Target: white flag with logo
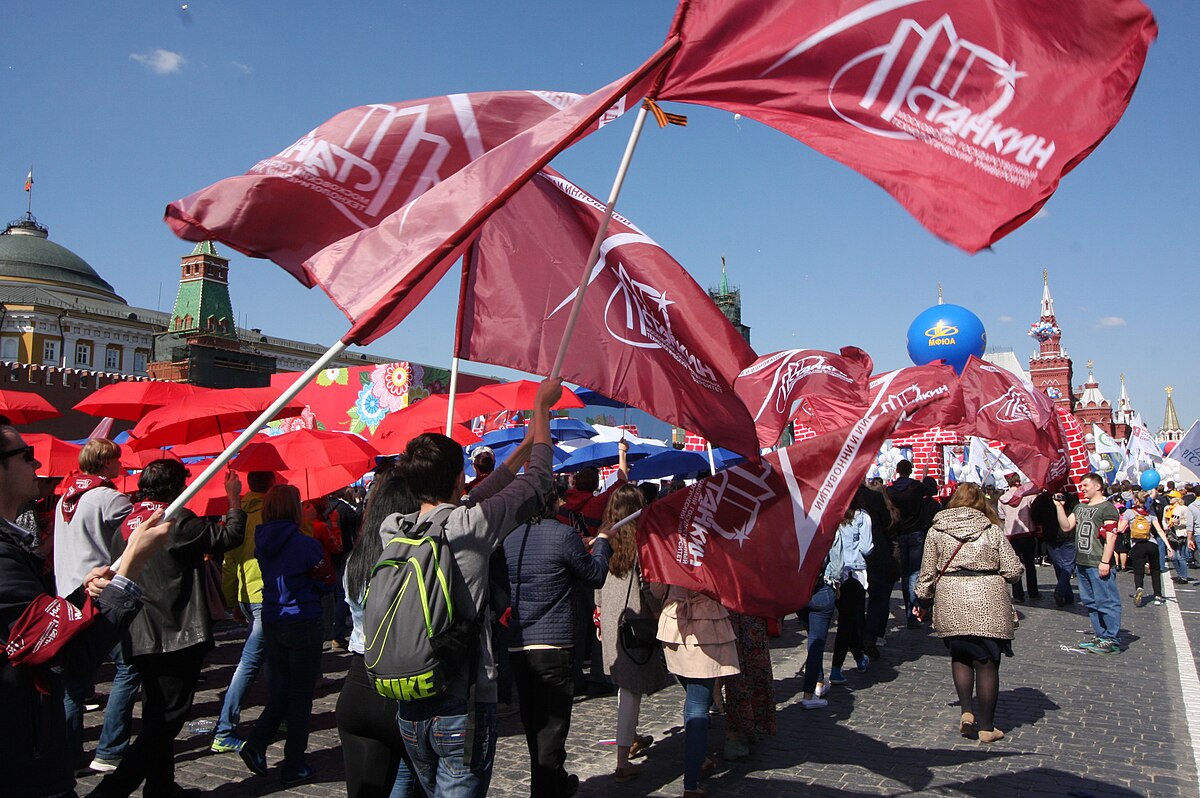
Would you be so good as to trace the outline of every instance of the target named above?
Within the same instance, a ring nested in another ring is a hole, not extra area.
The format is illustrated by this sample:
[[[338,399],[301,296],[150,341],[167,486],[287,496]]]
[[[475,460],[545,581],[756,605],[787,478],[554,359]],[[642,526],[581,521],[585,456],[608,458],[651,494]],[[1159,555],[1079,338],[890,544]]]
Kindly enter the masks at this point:
[[[1200,426],[1200,422],[1193,422],[1185,435],[1176,445],[1168,456],[1171,459],[1175,460],[1194,472],[1200,473]]]
[[[1130,425],[1129,456],[1135,463],[1144,461],[1152,464],[1163,459],[1163,454],[1157,442],[1149,432],[1141,418],[1140,414],[1135,413]]]
[[[1096,452],[1101,453],[1116,454],[1123,458],[1127,456],[1126,448],[1110,435],[1102,430],[1097,424],[1093,423],[1093,435]]]

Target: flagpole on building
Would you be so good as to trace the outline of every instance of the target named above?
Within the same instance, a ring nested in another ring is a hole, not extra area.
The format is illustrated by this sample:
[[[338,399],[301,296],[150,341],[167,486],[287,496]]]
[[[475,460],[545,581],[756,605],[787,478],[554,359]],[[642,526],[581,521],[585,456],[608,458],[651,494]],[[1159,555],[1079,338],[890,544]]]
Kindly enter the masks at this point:
[[[459,353],[461,348],[465,300],[468,283],[469,265],[475,251],[475,245],[473,242],[464,253],[462,260],[462,269],[453,348],[451,363],[451,370],[445,435],[451,436],[454,420],[454,416],[460,360]]]
[[[552,370],[548,376],[552,378],[559,376],[574,329],[581,310],[584,297],[590,281],[591,272],[598,260],[600,248],[606,235],[609,224],[615,211],[615,207],[648,113],[647,106],[643,104],[638,113],[615,178],[606,206],[606,212],[599,226],[589,254],[581,273],[579,285]]]
[[[332,346],[315,362],[241,433],[184,491],[180,496],[171,503],[164,513],[164,518],[169,518],[198,494],[205,484],[232,460],[251,438],[261,430],[289,402],[338,356],[347,348],[347,343],[340,340]]]

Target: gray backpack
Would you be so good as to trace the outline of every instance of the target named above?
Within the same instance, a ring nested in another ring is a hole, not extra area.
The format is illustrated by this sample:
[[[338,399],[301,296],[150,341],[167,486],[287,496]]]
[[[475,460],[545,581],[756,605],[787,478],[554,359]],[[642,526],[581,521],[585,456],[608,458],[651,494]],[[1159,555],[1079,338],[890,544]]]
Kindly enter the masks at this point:
[[[436,534],[428,534],[436,519],[430,518],[417,525],[408,520],[388,543],[368,582],[364,609],[365,663],[379,695],[406,702],[444,696],[455,675],[469,664],[469,680],[474,681],[480,626],[478,609],[471,619],[464,618],[454,603],[455,586],[462,578],[447,541],[445,529],[450,510],[440,515]],[[461,596],[466,586],[459,586]]]

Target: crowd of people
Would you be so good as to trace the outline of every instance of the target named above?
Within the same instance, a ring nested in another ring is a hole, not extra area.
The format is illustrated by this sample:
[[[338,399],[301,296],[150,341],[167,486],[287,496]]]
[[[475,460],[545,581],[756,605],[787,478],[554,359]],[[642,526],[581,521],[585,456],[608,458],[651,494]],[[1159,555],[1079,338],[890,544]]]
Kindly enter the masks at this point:
[[[529,753],[530,797],[572,795],[579,787],[565,750],[575,699],[584,690],[616,691],[614,781],[636,780],[653,737],[638,733],[642,698],[677,684],[684,743],[680,768],[685,798],[707,795],[703,780],[718,762],[749,757],[762,737],[775,734],[775,699],[769,637],[778,620],[734,614],[712,596],[647,580],[638,560],[634,514],[659,497],[657,488],[628,482],[624,446],[615,482],[603,491],[595,468],[580,471],[565,485],[553,476],[549,409],[561,395],[560,381],[547,379],[539,388],[525,439],[499,464],[490,449],[475,453],[476,479],[466,481],[461,446],[443,435],[422,434],[378,474],[365,498],[351,489],[313,504],[265,471],[225,479],[228,513],[201,518],[184,509],[164,523],[163,510],[183,491],[187,467],[172,459],[147,464],[132,498],[115,489],[120,449],[108,440],[90,440],[80,455],[80,473],[68,481],[46,531],[25,511],[39,494],[34,453],[12,426],[0,426],[0,616],[7,634],[26,638],[48,612],[80,621],[62,624],[54,650],[30,654],[10,643],[0,667],[1,742],[21,765],[6,789],[15,796],[72,796],[79,771],[105,774],[89,795],[171,798],[189,793],[175,783],[172,743],[188,719],[206,656],[214,647],[213,624],[229,615],[249,628],[213,730],[211,752],[239,755],[249,772],[294,787],[318,776],[306,758],[315,685],[320,678],[323,645],[347,654],[350,663],[335,707],[347,793],[351,798],[487,795],[500,713],[519,712]],[[809,601],[796,612],[807,633],[800,704],[805,711],[829,705],[831,689],[868,676],[888,633],[893,591],[901,587],[904,628],[931,628],[945,642],[961,715],[954,732],[988,745],[1005,737],[996,720],[1001,661],[1012,655],[1019,618],[1013,605],[1042,599],[1036,566],[1053,564],[1055,605],[1084,604],[1095,634],[1077,646],[1093,654],[1119,654],[1122,604],[1117,574],[1128,572],[1135,607],[1162,603],[1162,573],[1186,583],[1200,525],[1199,487],[1140,490],[1087,475],[1078,494],[1037,491],[1013,474],[1002,488],[963,483],[949,493],[902,460],[890,485],[874,479],[860,486],[837,531]],[[387,698],[372,675],[380,649],[370,590],[388,552],[434,534],[447,553],[435,575],[459,617],[463,654],[453,659],[438,693],[419,678]],[[108,659],[115,668],[99,741],[90,756],[84,753],[83,714],[101,666]],[[253,725],[240,722],[249,691],[261,670],[266,678],[268,701]],[[725,712],[725,737],[717,746],[708,737],[713,708]],[[282,760],[269,762],[268,747],[286,725]],[[140,693],[143,708],[137,737],[131,715]],[[827,668],[827,638],[837,619]]]

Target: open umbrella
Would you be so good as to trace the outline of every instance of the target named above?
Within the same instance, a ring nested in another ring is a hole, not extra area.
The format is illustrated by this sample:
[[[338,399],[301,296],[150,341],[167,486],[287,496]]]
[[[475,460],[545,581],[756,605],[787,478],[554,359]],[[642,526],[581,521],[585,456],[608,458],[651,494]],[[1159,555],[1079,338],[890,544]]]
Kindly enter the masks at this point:
[[[169,449],[149,448],[136,451],[125,445],[121,449],[120,462],[121,466],[129,470],[138,471],[142,470],[152,462],[164,459],[180,461],[181,456]],[[207,454],[215,454],[214,451]]]
[[[236,471],[313,471],[338,465],[352,472],[361,467],[358,476],[372,468],[379,453],[374,446],[358,435],[324,430],[302,429],[249,443],[229,465]]]
[[[183,398],[149,413],[139,421],[130,436],[137,439],[136,448],[176,445],[245,428],[279,397],[281,389],[272,387],[211,390]],[[274,417],[283,418],[299,415],[303,410],[303,405],[294,400],[284,406]]]
[[[630,467],[629,476],[631,480],[656,479],[669,476],[690,478],[709,471],[710,465],[707,452],[670,449],[639,460]],[[721,470],[745,459],[739,455],[722,448],[714,448],[713,459],[717,469]]]
[[[148,413],[183,398],[205,392],[210,389],[185,383],[145,380],[115,382],[100,388],[75,405],[74,409],[92,416],[138,421]]]
[[[402,411],[388,415],[376,430],[372,440],[375,447],[385,454],[393,454],[403,451],[409,440],[425,433],[445,434],[445,421],[444,416],[440,421],[420,416],[405,416]],[[451,438],[464,446],[479,443],[481,438],[462,424],[454,424],[451,430]]]
[[[45,399],[39,395],[31,392],[6,390],[0,389],[0,415],[6,416],[12,424],[27,424],[58,417],[62,414]]]
[[[619,442],[602,442],[587,445],[573,451],[568,459],[555,467],[555,471],[571,472],[587,467],[599,467],[615,465],[619,462]],[[650,444],[641,444],[636,443],[628,445],[627,460],[631,462],[664,451],[674,451],[667,447]]]
[[[526,432],[526,428],[522,426],[489,431],[482,436],[482,445],[494,448],[508,445],[519,442],[524,439]]]
[[[566,440],[589,439],[596,437],[598,433],[594,427],[578,419],[566,417],[552,418],[550,424],[552,436],[555,440]]]
[[[49,434],[35,433],[26,433],[22,436],[26,443],[33,446],[35,455],[40,464],[36,474],[40,477],[65,477],[79,470],[78,459],[82,446],[61,440]]]
[[[538,387],[538,383],[528,380],[520,380],[512,382],[485,386],[474,392],[492,398],[499,404],[501,409],[512,410],[532,410],[534,406],[534,400]],[[574,394],[568,391],[564,391],[560,400],[551,409],[562,409],[581,408],[585,406]]]
[[[631,406],[605,396],[588,388],[580,387],[575,389],[574,393],[579,400],[587,406],[596,406],[609,407],[617,409],[626,409]]]

